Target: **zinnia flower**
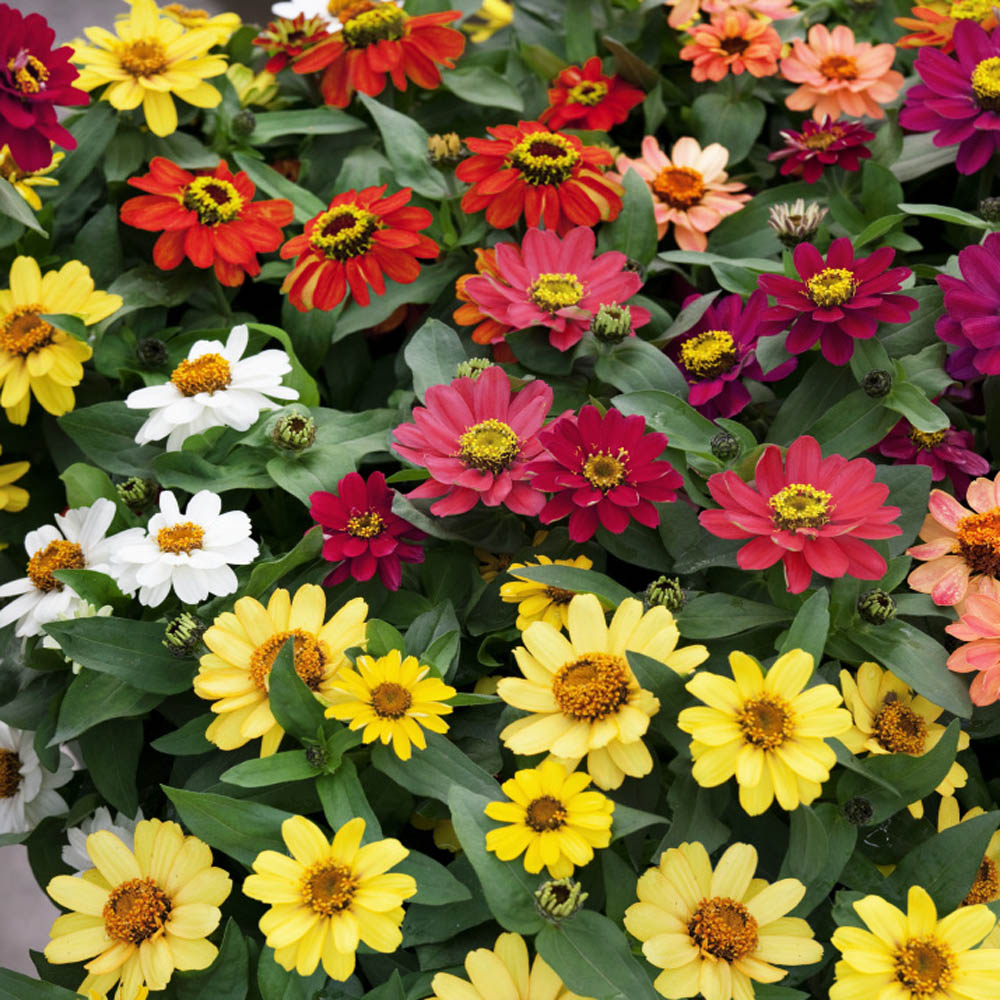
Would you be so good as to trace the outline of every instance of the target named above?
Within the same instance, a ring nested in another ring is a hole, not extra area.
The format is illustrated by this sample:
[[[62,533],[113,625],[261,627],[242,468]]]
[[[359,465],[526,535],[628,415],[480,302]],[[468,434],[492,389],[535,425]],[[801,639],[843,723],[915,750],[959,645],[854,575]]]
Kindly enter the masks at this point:
[[[17,513],[26,507],[30,499],[28,491],[19,486],[13,485],[20,478],[27,473],[30,468],[30,461],[19,461],[0,465],[0,511],[11,513]]]
[[[533,562],[526,563],[510,563],[507,572],[516,579],[500,586],[500,597],[504,603],[518,603],[518,614],[515,627],[522,632],[533,621],[543,621],[558,629],[568,627],[568,607],[574,592],[542,584],[520,576],[516,571],[520,569],[552,565],[588,569],[592,568],[592,560],[583,555],[570,559],[552,559],[540,553]]]
[[[806,888],[798,879],[787,878],[771,884],[754,876],[759,858],[754,847],[743,843],[730,844],[713,868],[704,844],[695,841],[664,850],[656,867],[649,868],[637,881],[638,902],[629,906],[624,915],[625,928],[642,943],[642,952],[650,964],[663,970],[653,984],[664,997],[681,998],[701,996],[715,1000],[745,1000],[754,996],[754,981],[770,984],[787,976],[786,965],[809,965],[822,959],[822,946],[813,939],[813,931],[804,919],[785,916],[801,902]]]
[[[712,17],[708,24],[701,23],[690,29],[691,39],[680,51],[681,59],[693,62],[691,76],[696,82],[719,81],[729,74],[740,75],[745,71],[757,78],[774,75],[778,70],[777,60],[781,52],[782,41],[767,19],[754,18],[744,9],[734,9]]]
[[[523,646],[515,647],[514,656],[524,678],[501,678],[496,691],[506,703],[532,713],[506,726],[499,736],[515,755],[548,753],[573,771],[585,756],[588,772],[600,789],[619,788],[626,776],[641,777],[652,771],[652,758],[642,739],[659,707],[659,700],[638,684],[626,659],[627,649],[657,659],[678,674],[687,675],[709,656],[704,645],[675,648],[680,634],[669,610],[659,605],[644,613],[641,601],[629,598],[620,603],[609,626],[596,595],[579,593],[569,602],[567,636],[546,622],[533,622],[522,634]]]
[[[670,27],[682,30],[687,29],[700,14],[717,15],[733,10],[747,10],[766,22],[796,17],[798,11],[793,5],[793,0],[665,0],[665,6],[669,7],[668,23]]]
[[[489,367],[477,378],[457,378],[447,385],[430,386],[425,395],[425,406],[413,408],[413,420],[394,429],[394,448],[403,458],[430,471],[431,478],[408,494],[409,498],[440,497],[429,509],[437,516],[465,513],[480,501],[489,508],[504,505],[516,513],[534,517],[544,504],[544,497],[528,482],[527,463],[543,451],[538,435],[552,402],[552,390],[544,381],[534,380],[512,395],[509,375],[500,367]]]
[[[728,175],[724,169],[728,160],[728,150],[719,143],[711,143],[703,149],[695,139],[686,136],[675,141],[668,158],[653,136],[646,136],[641,144],[642,156],[634,160],[622,155],[616,159],[618,175],[624,175],[630,167],[634,169],[648,185],[652,193],[658,238],[663,239],[670,224],[674,223],[674,237],[680,249],[701,251],[707,248],[706,233],[715,228],[723,218],[740,210],[751,195],[742,193],[746,186],[739,182],[727,182]]]
[[[1000,829],[991,836],[975,880],[968,893],[962,902],[963,906],[991,903],[1000,899]],[[938,806],[937,829],[939,833],[984,814],[985,810],[980,807],[973,807],[961,815],[957,797],[942,797]],[[996,934],[995,930],[984,943],[990,947]]]
[[[56,772],[51,771],[41,762],[35,749],[35,733],[16,729],[0,721],[0,836],[31,832],[44,818],[67,813],[68,805],[55,790],[69,783],[73,775],[73,761],[60,747]]]
[[[453,319],[460,325],[475,327],[470,336],[475,343],[486,344],[502,342],[507,332],[513,328],[509,325],[501,323],[484,313],[466,290],[467,281],[480,275],[486,275],[502,283],[502,278],[496,262],[495,248],[475,248],[475,273],[461,275],[456,281],[456,297],[462,304],[453,313]]]
[[[49,165],[34,171],[23,170],[13,157],[9,146],[3,145],[0,149],[0,177],[7,181],[33,210],[40,211],[42,207],[41,199],[34,189],[38,187],[57,187],[60,181],[47,175],[58,168],[65,155],[61,152],[54,152]]]
[[[107,830],[116,836],[129,850],[133,849],[136,824],[144,818],[141,808],[133,819],[116,810],[114,817],[106,806],[99,806],[88,819],[67,830],[65,834],[67,842],[61,850],[61,860],[78,874],[91,870],[94,866],[86,848],[87,838],[99,830]]]
[[[976,22],[986,31],[992,31],[998,24],[991,0],[929,0],[910,9],[914,17],[898,17],[893,20],[901,27],[911,29],[911,33],[897,40],[895,44],[902,48],[930,46],[938,48],[946,55],[954,50],[953,32],[960,20],[970,20]]]
[[[1000,600],[982,593],[971,593],[965,599],[959,620],[946,626],[946,631],[963,643],[950,654],[946,664],[950,670],[961,673],[976,673],[970,688],[970,696],[974,704],[984,706],[994,704],[1000,697]]]
[[[828,114],[821,122],[808,118],[803,122],[801,133],[790,129],[779,132],[785,141],[785,148],[769,154],[768,161],[781,162],[780,175],[801,176],[806,183],[814,183],[819,180],[827,166],[838,166],[845,170],[854,172],[860,169],[860,160],[869,159],[873,154],[864,144],[874,139],[874,134],[859,123],[843,121],[833,121]]]
[[[975,440],[972,431],[959,430],[950,426],[946,430],[934,432],[923,432],[913,427],[907,419],[901,418],[884,439],[875,446],[881,455],[894,460],[895,464],[912,464],[930,467],[932,482],[939,482],[948,476],[957,494],[965,492],[972,476],[981,476],[989,472],[989,462],[975,451]]]
[[[225,12],[213,15],[201,8],[192,8],[180,3],[170,3],[160,8],[160,12],[188,29],[205,28],[215,32],[217,45],[225,45],[242,24],[239,14]],[[117,19],[124,16],[119,14]]]
[[[469,36],[469,40],[474,44],[479,44],[488,40],[496,33],[512,24],[514,16],[514,5],[503,0],[483,0],[481,7],[463,21],[461,27]]]
[[[569,537],[576,542],[588,541],[601,525],[614,534],[623,533],[633,519],[650,528],[659,525],[659,512],[653,503],[674,501],[683,481],[668,461],[658,459],[667,446],[667,437],[659,432],[646,432],[645,419],[639,415],[626,416],[611,408],[602,416],[594,405],[582,407],[579,416],[567,413],[540,432],[539,442],[548,453],[530,465],[534,489],[553,493],[540,512],[542,523],[551,523],[569,514]]]
[[[253,873],[243,883],[243,894],[270,905],[258,923],[278,965],[301,976],[310,976],[321,962],[326,973],[339,983],[347,980],[355,969],[355,953],[360,942],[379,953],[393,953],[402,942],[403,901],[417,893],[417,883],[411,875],[388,871],[408,856],[409,852],[396,838],[374,840],[361,847],[366,824],[363,818],[353,818],[338,829],[332,841],[313,823],[300,815],[283,821],[282,836],[292,857],[270,850],[262,851],[253,862]]]
[[[624,122],[632,108],[642,102],[645,96],[644,92],[628,84],[617,75],[603,76],[600,57],[591,56],[582,67],[568,66],[557,75],[548,93],[549,105],[539,117],[539,121],[556,130],[567,127],[584,130],[609,131],[613,125]]]
[[[833,365],[845,365],[854,353],[854,339],[873,338],[880,322],[897,323],[907,322],[919,303],[912,297],[894,294],[912,272],[906,267],[889,268],[896,254],[892,248],[882,247],[867,257],[856,258],[850,238],[842,237],[831,242],[825,259],[812,243],[800,243],[792,253],[799,280],[776,274],[760,274],[758,286],[776,299],[775,305],[767,310],[761,322],[760,336],[774,335],[789,329],[785,344],[788,353],[797,354],[810,350],[818,340],[824,357]]]
[[[564,235],[574,226],[590,226],[616,218],[622,209],[622,188],[601,169],[612,164],[611,153],[601,147],[584,145],[578,137],[558,132],[539,122],[519,121],[517,126],[503,125],[486,128],[491,139],[465,138],[465,144],[474,155],[459,164],[455,173],[456,178],[472,185],[462,198],[461,209],[469,214],[485,209],[486,221],[496,229],[509,228],[523,217],[528,227],[538,227],[544,220],[544,228]]]
[[[328,23],[324,17],[318,15],[308,16],[300,11],[292,18],[280,17],[273,21],[253,40],[253,44],[262,48],[269,57],[264,68],[266,72],[277,74],[293,60],[318,42],[329,37],[330,33],[327,29]]]
[[[304,312],[314,308],[327,311],[336,307],[349,292],[360,306],[367,306],[370,300],[369,287],[378,295],[385,294],[385,276],[401,284],[413,283],[421,273],[418,258],[435,258],[439,251],[435,241],[419,233],[431,224],[433,217],[427,209],[408,205],[412,191],[407,187],[385,198],[386,185],[336,195],[326,210],[307,222],[304,233],[289,240],[281,249],[281,258],[298,258],[280,288],[298,310]]]

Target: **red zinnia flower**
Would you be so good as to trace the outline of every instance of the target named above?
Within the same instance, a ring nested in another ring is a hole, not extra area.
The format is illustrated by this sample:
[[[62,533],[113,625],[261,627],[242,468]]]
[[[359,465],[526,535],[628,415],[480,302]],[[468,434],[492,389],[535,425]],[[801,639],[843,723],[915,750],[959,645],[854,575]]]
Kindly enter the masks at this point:
[[[253,44],[262,47],[269,57],[264,68],[266,72],[277,74],[294,59],[311,47],[329,36],[326,19],[318,16],[308,17],[299,12],[294,19],[280,17],[269,23],[257,38],[253,39]]]
[[[177,267],[186,256],[197,268],[213,267],[219,282],[228,286],[240,286],[247,274],[255,276],[261,272],[257,254],[276,250],[283,239],[281,227],[293,221],[293,205],[286,199],[252,201],[256,188],[246,173],[232,174],[223,160],[213,172],[190,173],[164,157],[156,157],[151,161],[149,174],[129,179],[128,184],[150,194],[129,199],[121,207],[121,218],[124,223],[146,231],[161,232],[153,251],[154,262],[160,269],[169,270]]]
[[[426,406],[413,409],[413,423],[403,424],[394,431],[395,450],[404,458],[428,470],[432,478],[409,493],[409,498],[442,497],[429,510],[439,516],[465,513],[481,500],[487,507],[506,506],[515,513],[532,516],[538,513],[545,500],[527,481],[526,464],[542,451],[537,437],[554,398],[550,386],[539,380],[531,381],[512,397],[509,376],[499,367],[489,367],[476,378],[462,377],[447,385],[430,386],[425,395]]]
[[[951,481],[956,493],[964,494],[972,477],[985,475],[989,470],[989,462],[975,451],[975,440],[972,432],[949,427],[945,430],[934,432],[922,432],[913,427],[907,419],[901,418],[884,439],[875,446],[882,455],[894,460],[896,464],[904,463],[928,466],[931,470],[932,482],[939,482],[947,476]]]
[[[424,533],[390,511],[395,491],[388,487],[383,472],[372,472],[367,481],[357,472],[346,475],[338,483],[335,492],[316,491],[310,495],[310,515],[323,529],[323,559],[340,564],[322,581],[326,587],[339,584],[350,576],[359,581],[370,580],[377,570],[382,583],[390,590],[397,590],[401,582],[401,562],[420,563],[424,558],[423,548],[411,543],[424,537]]]
[[[401,284],[413,283],[419,275],[420,266],[416,258],[435,258],[438,253],[438,245],[418,232],[431,224],[432,216],[428,210],[408,205],[412,189],[405,188],[385,198],[386,185],[335,195],[327,210],[307,222],[304,233],[289,240],[281,249],[281,258],[299,257],[281,287],[281,293],[288,292],[291,303],[302,312],[312,308],[331,310],[341,302],[349,290],[360,306],[369,305],[369,285],[378,296],[385,293],[384,276]]]
[[[407,78],[420,87],[431,90],[441,84],[439,65],[454,69],[454,60],[464,51],[465,39],[462,33],[445,25],[460,18],[462,12],[453,10],[411,17],[392,2],[360,0],[339,12],[342,28],[296,59],[292,68],[299,75],[324,69],[320,84],[326,104],[343,108],[349,104],[355,90],[375,97],[385,89],[387,73],[398,90],[407,90]]]
[[[564,235],[574,225],[595,226],[598,222],[614,220],[621,211],[623,188],[598,169],[612,164],[611,152],[600,147],[583,145],[578,137],[551,131],[539,122],[520,121],[517,126],[503,125],[487,128],[493,139],[466,138],[465,143],[474,155],[456,167],[456,177],[473,185],[462,198],[461,209],[468,213],[485,209],[486,220],[493,228],[509,228],[523,216],[528,226],[538,227],[544,219],[544,227]]]
[[[872,153],[864,144],[874,139],[874,134],[859,123],[841,120],[833,121],[828,114],[820,124],[809,118],[803,122],[802,131],[784,130],[780,132],[786,144],[785,148],[769,154],[768,159],[773,162],[785,160],[780,169],[782,175],[801,175],[805,183],[813,183],[819,180],[826,166],[835,165],[849,171],[857,171],[860,165],[858,160],[871,158]]]
[[[501,323],[482,312],[478,305],[466,291],[466,284],[471,279],[484,274],[502,281],[497,265],[495,249],[475,248],[475,274],[462,274],[456,281],[456,297],[462,304],[453,313],[453,318],[459,325],[468,326],[476,325],[471,335],[474,342],[481,344],[500,343],[513,327],[507,324]]]
[[[809,586],[813,571],[835,580],[846,575],[862,580],[878,580],[888,569],[883,556],[860,539],[884,539],[902,534],[900,526],[889,523],[901,514],[899,507],[883,506],[890,488],[874,481],[875,465],[865,458],[850,460],[836,454],[823,459],[817,441],[805,435],[789,445],[783,464],[780,447],[769,444],[756,466],[753,486],[748,485],[733,470],[715,474],[708,479],[709,491],[723,509],[702,511],[698,521],[715,536],[730,539],[753,539],[737,551],[738,565],[745,570],[763,570],[782,560],[788,592],[801,593]]]
[[[79,74],[69,61],[73,53],[71,45],[52,49],[55,33],[41,14],[31,13],[26,16],[6,4],[0,4],[0,147],[7,144],[11,155],[23,172],[29,173],[45,169],[52,160],[52,142],[68,150],[76,149],[76,139],[57,122],[55,105],[86,105],[90,95],[70,85]]]
[[[567,126],[583,130],[607,131],[614,125],[625,121],[631,109],[643,101],[645,94],[640,90],[626,83],[618,75],[603,76],[600,58],[593,56],[584,63],[583,67],[568,66],[559,73],[548,92],[550,106],[539,116],[539,120],[553,129],[560,129]]]
[[[568,530],[571,540],[578,542],[588,541],[600,525],[615,534],[623,533],[633,519],[651,528],[659,525],[659,513],[653,503],[674,501],[683,480],[668,462],[657,459],[669,441],[663,433],[645,431],[645,418],[638,415],[625,416],[612,408],[602,416],[596,406],[583,406],[579,415],[565,414],[542,431],[539,438],[548,455],[532,463],[529,468],[536,489],[554,493],[539,514],[543,523],[551,523],[569,514]]]

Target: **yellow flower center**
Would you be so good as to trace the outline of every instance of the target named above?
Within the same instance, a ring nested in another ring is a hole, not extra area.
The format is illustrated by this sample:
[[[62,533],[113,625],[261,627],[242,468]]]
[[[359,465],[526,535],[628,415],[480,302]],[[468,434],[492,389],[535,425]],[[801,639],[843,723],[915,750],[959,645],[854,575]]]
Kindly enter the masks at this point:
[[[203,225],[217,225],[222,222],[227,222],[238,217],[244,205],[244,200],[232,183],[210,176],[200,176],[185,187],[182,197],[184,207],[197,213],[199,222]]]
[[[957,549],[965,561],[974,572],[996,577],[1000,576],[1000,508],[995,508],[983,513],[974,513],[963,518],[958,522],[957,533]]]
[[[713,897],[702,899],[689,920],[687,930],[691,939],[700,949],[702,954],[728,962],[736,962],[753,952],[758,945],[758,923],[742,903],[727,897]]]
[[[348,866],[332,861],[319,861],[307,868],[300,885],[300,892],[304,904],[311,907],[314,911],[324,917],[332,917],[349,908],[359,885],[359,880]]]
[[[530,828],[539,833],[558,829],[566,824],[567,812],[564,803],[552,796],[545,795],[531,801],[527,807],[525,822]]]
[[[594,106],[601,102],[606,96],[608,92],[608,85],[602,81],[583,81],[570,89],[567,99],[569,103],[580,104],[586,106]]]
[[[838,306],[848,301],[854,294],[857,284],[853,272],[845,268],[825,268],[805,281],[809,296],[816,305],[825,308]]]
[[[778,696],[766,693],[762,693],[746,700],[741,711],[737,714],[736,718],[745,742],[765,750],[772,750],[780,746],[793,735],[794,728],[791,710],[786,701]]]
[[[199,27],[209,20],[210,14],[204,9],[189,8],[179,3],[171,3],[161,8],[161,12],[165,14],[185,27],[190,28]]]
[[[122,43],[117,49],[117,55],[122,69],[136,79],[152,77],[164,72],[168,66],[166,50],[163,44],[155,37],[146,37]]]
[[[53,571],[63,569],[81,569],[87,566],[80,544],[63,540],[54,540],[31,556],[27,568],[27,575],[36,589],[45,593],[55,590],[63,590],[63,585],[53,575]]]
[[[814,529],[821,527],[829,522],[832,508],[831,501],[831,494],[809,484],[792,483],[770,497],[768,501],[775,527],[781,530]]]
[[[249,670],[251,678],[258,689],[264,692],[268,691],[268,679],[277,655],[288,639],[293,638],[294,669],[310,690],[317,691],[322,681],[329,656],[328,646],[314,635],[302,629],[275,632],[254,650],[250,658]]]
[[[171,900],[151,877],[127,880],[113,889],[103,909],[103,917],[107,934],[113,939],[137,945],[160,934],[163,930],[165,922],[172,909]]]
[[[347,532],[354,537],[371,538],[377,537],[382,531],[384,527],[384,519],[376,511],[368,510],[363,513],[350,517],[347,523]]]
[[[412,704],[412,697],[411,692],[401,685],[394,682],[384,682],[371,691],[371,707],[380,718],[395,720],[404,717]]]
[[[224,389],[231,384],[231,369],[228,361],[219,353],[208,353],[191,360],[183,360],[171,374],[171,381],[183,395],[188,397],[203,393],[213,393]]]
[[[553,604],[561,606],[566,605],[570,602],[575,595],[574,592],[555,587],[548,586],[544,591],[545,595]]]
[[[985,110],[1000,110],[1000,57],[991,57],[979,62],[973,70],[971,81],[973,91],[978,104]]]
[[[548,313],[555,314],[559,309],[574,306],[582,299],[584,288],[574,273],[541,273],[528,290],[533,302]]]
[[[932,450],[943,442],[947,432],[943,430],[935,432],[922,432],[913,427],[909,433],[910,441],[920,450],[928,451]]]
[[[6,749],[0,749],[0,799],[12,798],[17,793],[22,781],[22,776],[20,772],[21,762],[19,755],[14,751]]]
[[[573,718],[591,721],[599,721],[614,713],[627,701],[629,696],[630,673],[623,657],[600,652],[587,654],[561,667],[554,678],[552,692],[562,713]]]
[[[713,378],[730,370],[736,362],[737,358],[734,341],[729,332],[724,330],[707,330],[687,340],[681,345],[680,354],[681,363],[690,374],[699,378]]]
[[[821,62],[819,69],[823,76],[830,80],[850,81],[857,79],[859,74],[857,64],[854,58],[848,55],[833,54],[825,57]]]
[[[393,3],[386,2],[357,14],[343,24],[343,36],[346,43],[350,48],[363,48],[384,40],[396,41],[404,37],[406,17],[402,10]]]
[[[157,534],[157,544],[161,552],[173,554],[188,554],[194,550],[201,549],[205,533],[203,527],[193,522],[189,521],[179,523],[173,526],[161,528]]]
[[[895,972],[897,981],[915,997],[929,997],[945,989],[955,976],[955,960],[951,950],[934,936],[908,939],[895,955]]]
[[[671,207],[682,210],[688,209],[700,202],[706,191],[703,175],[692,167],[665,167],[659,171],[652,183],[652,189],[660,199]]]
[[[993,0],[955,0],[950,4],[949,16],[956,20],[970,19],[978,22],[983,20],[991,13],[993,6]]]
[[[568,179],[582,156],[567,137],[551,132],[536,132],[530,134],[514,147],[508,156],[508,162],[520,172],[527,183],[535,186],[560,184]]]
[[[873,720],[873,734],[880,745],[890,753],[904,753],[912,755],[921,755],[926,747],[927,729],[925,721],[911,708],[896,698],[888,697]]]
[[[843,135],[843,130],[840,126],[832,125],[827,129],[808,135],[804,135],[800,141],[806,147],[813,150],[824,150]]]
[[[25,49],[21,49],[16,55],[8,60],[7,67],[8,71],[13,77],[13,81],[21,92],[25,94],[35,94],[41,91],[49,78],[49,70],[44,64]]]
[[[626,478],[628,453],[625,449],[620,448],[616,457],[606,452],[589,453],[581,470],[581,474],[595,487],[605,492],[621,484]]]
[[[517,435],[509,425],[495,419],[489,419],[468,427],[459,439],[459,456],[465,464],[474,468],[498,474],[509,467],[520,454],[521,443]]]
[[[370,251],[373,233],[380,225],[377,215],[352,204],[341,204],[319,215],[309,237],[310,245],[328,257],[342,262]]]
[[[38,314],[45,310],[41,304],[18,306],[0,321],[0,350],[11,355],[23,357],[41,350],[52,343],[56,332],[55,328],[40,318]]]

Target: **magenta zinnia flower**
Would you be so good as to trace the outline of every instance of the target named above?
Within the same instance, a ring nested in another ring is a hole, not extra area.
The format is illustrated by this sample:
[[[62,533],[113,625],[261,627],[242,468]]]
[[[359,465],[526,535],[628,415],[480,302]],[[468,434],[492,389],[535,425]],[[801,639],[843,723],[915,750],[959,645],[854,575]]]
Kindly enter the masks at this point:
[[[624,270],[627,260],[624,254],[612,251],[594,257],[596,240],[592,229],[580,226],[571,229],[563,239],[551,231],[533,228],[528,230],[520,247],[508,242],[494,248],[498,279],[486,273],[469,278],[464,285],[465,294],[484,314],[517,330],[538,325],[549,328],[550,343],[563,352],[579,342],[602,304],[622,304],[642,287],[642,280],[637,274]],[[651,313],[637,306],[630,306],[633,328],[649,323]]]
[[[698,520],[711,534],[728,539],[753,539],[737,551],[738,565],[745,570],[763,570],[782,560],[787,588],[792,593],[801,593],[809,586],[813,571],[835,580],[845,575],[864,580],[879,580],[887,571],[886,559],[861,539],[883,539],[902,534],[900,526],[890,523],[901,514],[899,507],[883,505],[889,494],[888,486],[874,481],[875,465],[865,458],[850,460],[836,454],[823,459],[816,439],[803,435],[789,446],[783,464],[780,447],[768,445],[756,466],[753,487],[731,470],[709,477],[709,490],[722,509],[702,511]]]
[[[907,419],[902,418],[876,447],[883,456],[894,459],[896,464],[910,464],[923,465],[931,468],[932,482],[939,482],[947,476],[951,481],[956,492],[964,495],[972,476],[981,476],[989,471],[989,462],[974,451],[975,444],[972,432],[949,427],[945,430],[929,433],[920,431],[913,427]]]
[[[776,304],[765,312],[760,331],[761,337],[777,334],[790,327],[785,346],[790,353],[797,354],[809,350],[819,339],[823,356],[834,365],[846,365],[854,352],[853,340],[873,338],[880,322],[906,322],[919,303],[911,297],[886,293],[898,291],[902,281],[912,273],[905,267],[889,268],[896,251],[885,246],[867,257],[855,259],[851,240],[842,236],[831,243],[825,260],[813,244],[801,243],[794,250],[794,265],[801,279],[797,281],[778,274],[762,274],[758,280],[759,287],[776,299]]]
[[[613,533],[623,533],[633,519],[649,527],[656,527],[660,520],[654,502],[674,501],[682,479],[669,462],[658,460],[669,440],[664,434],[646,431],[644,418],[638,415],[625,416],[612,408],[602,416],[594,405],[582,407],[578,417],[570,413],[564,414],[540,433],[539,440],[549,454],[530,464],[528,472],[534,474],[533,487],[553,493],[539,515],[544,523],[551,523],[569,514],[568,530],[572,541],[583,542],[591,538],[600,524]]]
[[[981,594],[976,594],[968,597],[965,608],[958,622],[946,626],[945,631],[964,642],[948,658],[947,665],[950,670],[961,673],[976,672],[969,691],[973,704],[980,706],[991,705],[1000,699],[1000,600]]]
[[[346,475],[338,483],[335,492],[316,491],[310,495],[310,516],[322,526],[324,542],[322,553],[325,560],[340,564],[322,581],[326,587],[341,583],[350,576],[359,581],[370,580],[377,570],[382,583],[390,590],[397,590],[401,582],[401,562],[420,563],[425,557],[421,547],[412,543],[424,537],[424,533],[391,511],[395,491],[387,486],[383,472],[373,472],[366,480],[357,472]]]
[[[782,378],[795,369],[798,359],[790,359],[768,372],[763,372],[755,354],[759,333],[759,325],[767,306],[767,295],[759,290],[751,295],[745,306],[740,295],[734,294],[718,300],[709,307],[695,326],[668,344],[666,350],[689,384],[689,403],[710,419],[734,417],[752,400],[744,381],[768,382]],[[685,306],[697,296],[693,296],[684,302]]]
[[[404,458],[429,470],[431,478],[409,493],[408,498],[441,497],[429,510],[438,516],[465,513],[480,501],[488,507],[505,506],[515,513],[532,516],[540,512],[545,500],[527,480],[526,464],[543,450],[537,437],[554,398],[551,387],[536,379],[512,396],[509,377],[501,367],[489,367],[476,379],[469,377],[457,378],[449,384],[429,387],[425,397],[426,406],[413,409],[413,421],[394,429],[395,450]]]
[[[826,167],[835,165],[849,171],[857,171],[860,165],[858,160],[870,158],[872,153],[864,144],[874,139],[874,134],[859,123],[833,119],[827,114],[821,124],[807,118],[802,125],[802,131],[784,130],[780,132],[786,144],[785,148],[769,154],[768,160],[774,162],[784,160],[779,171],[783,175],[800,175],[805,182],[810,184],[819,180]]]

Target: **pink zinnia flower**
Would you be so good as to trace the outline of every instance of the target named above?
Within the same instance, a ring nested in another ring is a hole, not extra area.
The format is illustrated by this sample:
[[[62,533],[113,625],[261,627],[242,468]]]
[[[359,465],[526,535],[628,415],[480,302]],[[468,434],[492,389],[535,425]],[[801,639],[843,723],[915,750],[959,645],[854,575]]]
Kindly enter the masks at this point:
[[[917,430],[903,417],[876,447],[883,456],[894,459],[896,464],[910,464],[923,465],[931,468],[932,482],[939,482],[947,476],[951,481],[956,492],[965,492],[972,476],[981,476],[989,471],[989,462],[974,451],[975,442],[973,433],[951,427],[941,431],[928,433]]]
[[[786,144],[785,148],[769,154],[768,160],[772,162],[784,161],[779,169],[782,175],[801,175],[804,181],[811,184],[819,180],[826,167],[835,165],[852,172],[859,169],[861,159],[869,159],[873,153],[864,145],[874,138],[874,134],[860,124],[843,121],[835,122],[827,115],[820,123],[808,118],[803,122],[801,132],[786,129],[780,132]]]
[[[889,494],[888,486],[874,481],[875,465],[865,458],[850,460],[835,454],[823,459],[816,439],[803,435],[789,446],[783,464],[780,447],[768,445],[756,466],[753,487],[731,470],[709,477],[709,490],[722,509],[702,511],[699,522],[715,536],[731,539],[753,539],[737,551],[738,565],[745,570],[763,570],[782,560],[787,588],[792,593],[802,593],[810,584],[813,571],[832,579],[848,576],[865,580],[879,580],[887,571],[886,559],[861,539],[884,539],[902,534],[902,529],[891,522],[900,515],[899,507],[883,505]]]
[[[667,437],[660,433],[646,431],[644,418],[638,415],[625,416],[612,408],[603,415],[592,405],[582,407],[579,416],[566,413],[541,432],[539,440],[549,454],[531,464],[528,471],[534,475],[534,488],[554,493],[541,511],[541,520],[547,524],[569,515],[568,530],[572,541],[585,542],[594,535],[599,525],[616,534],[623,533],[633,519],[649,527],[657,527],[660,515],[653,503],[674,501],[683,480],[668,462],[658,460],[667,444]]]
[[[975,705],[984,706],[995,703],[1000,697],[1000,601],[982,594],[974,594],[967,597],[965,609],[958,622],[947,625],[944,631],[965,642],[948,657],[947,665],[950,670],[962,673],[978,672],[970,687],[970,698]]]
[[[895,47],[891,44],[856,43],[852,29],[838,24],[831,33],[824,24],[815,24],[808,31],[808,42],[797,38],[792,41],[793,53],[780,62],[782,77],[801,86],[785,99],[786,107],[795,111],[812,111],[813,117],[818,123],[828,115],[835,119],[842,115],[880,119],[885,116],[881,105],[895,100],[903,83],[903,74],[890,69],[895,57]]]
[[[395,491],[388,487],[383,472],[373,472],[366,480],[357,472],[346,475],[338,483],[335,492],[316,491],[310,495],[310,516],[322,526],[324,542],[322,553],[325,560],[340,564],[322,581],[326,587],[343,582],[349,575],[360,582],[370,580],[377,570],[382,583],[390,590],[397,590],[401,582],[401,562],[420,563],[424,558],[423,548],[412,543],[424,537],[424,533],[391,511]]]
[[[612,251],[594,257],[596,242],[593,229],[575,226],[563,239],[550,230],[528,229],[521,247],[507,242],[495,247],[495,259],[498,278],[485,274],[466,279],[463,291],[482,313],[509,327],[521,329],[537,325],[548,327],[551,344],[563,352],[579,342],[602,304],[623,303],[642,288],[642,279],[633,272],[625,271],[627,260],[624,254]],[[650,313],[641,307],[630,306],[634,328],[650,322]]]
[[[526,464],[543,451],[537,435],[552,404],[553,390],[541,380],[532,381],[512,397],[509,377],[501,367],[490,367],[476,378],[462,377],[447,385],[430,386],[425,395],[426,406],[414,408],[413,421],[394,429],[395,450],[407,460],[430,471],[431,478],[409,493],[408,498],[441,497],[429,510],[439,516],[465,513],[480,501],[488,507],[505,506],[517,514],[533,516],[541,510],[545,498],[527,482]]]
[[[680,56],[683,60],[693,61],[691,76],[696,82],[721,81],[727,74],[740,75],[745,71],[757,78],[774,75],[778,69],[777,60],[782,48],[781,39],[767,20],[752,17],[744,10],[732,10],[725,13],[712,16],[709,24],[699,24],[690,29],[691,41],[681,49]]]

